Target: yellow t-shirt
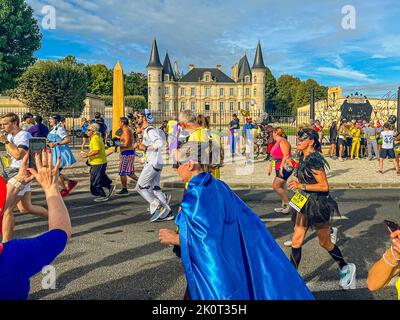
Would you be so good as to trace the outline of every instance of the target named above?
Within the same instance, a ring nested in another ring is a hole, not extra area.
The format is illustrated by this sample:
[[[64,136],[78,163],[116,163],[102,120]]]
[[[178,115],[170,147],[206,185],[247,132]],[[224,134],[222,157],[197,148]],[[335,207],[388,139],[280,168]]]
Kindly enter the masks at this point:
[[[177,121],[173,120],[169,120],[171,121],[168,121],[167,126],[168,124],[168,134],[171,135],[173,134],[175,126],[177,125]]]
[[[89,157],[89,164],[92,165],[99,165],[107,163],[107,158],[106,158],[104,142],[99,134],[96,134],[91,137],[89,145],[89,152],[96,150],[97,150],[101,151],[96,155],[91,157]]]

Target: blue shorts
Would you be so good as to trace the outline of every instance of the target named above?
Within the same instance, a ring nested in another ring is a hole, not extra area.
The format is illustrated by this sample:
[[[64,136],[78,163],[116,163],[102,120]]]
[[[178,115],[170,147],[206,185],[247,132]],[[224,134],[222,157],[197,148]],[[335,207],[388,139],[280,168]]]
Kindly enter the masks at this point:
[[[276,177],[284,180],[287,181],[287,180],[291,175],[293,173],[293,169],[292,171],[288,171],[284,169],[283,168],[282,176],[280,175],[279,170],[275,170],[276,172]]]

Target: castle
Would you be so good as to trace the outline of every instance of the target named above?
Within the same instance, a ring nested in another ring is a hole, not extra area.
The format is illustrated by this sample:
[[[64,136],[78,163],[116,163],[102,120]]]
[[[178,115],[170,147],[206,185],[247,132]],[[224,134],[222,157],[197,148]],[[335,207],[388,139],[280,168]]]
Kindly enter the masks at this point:
[[[161,64],[156,40],[154,39],[152,46],[149,62],[147,66],[148,76],[148,106],[154,112],[169,114],[189,109],[197,113],[207,114],[212,113],[236,113],[243,109],[249,110],[251,114],[263,113],[265,109],[265,68],[260,42],[258,42],[254,62],[251,69],[246,54],[241,58],[239,62],[232,67],[231,78],[221,70],[221,65],[217,65],[216,68],[198,68],[191,64],[189,72],[180,78],[176,63],[173,70],[167,51],[163,64]]]

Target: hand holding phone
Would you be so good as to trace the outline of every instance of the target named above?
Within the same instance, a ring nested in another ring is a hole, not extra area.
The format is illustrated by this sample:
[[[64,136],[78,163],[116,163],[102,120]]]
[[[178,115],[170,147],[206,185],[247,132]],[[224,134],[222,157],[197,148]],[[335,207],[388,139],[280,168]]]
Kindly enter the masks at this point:
[[[399,225],[396,223],[392,221],[388,220],[384,220],[384,221],[388,227],[391,231],[392,232],[394,232],[400,229],[400,225]]]
[[[29,168],[31,168],[36,169],[35,154],[37,153],[42,154],[43,149],[46,149],[47,143],[47,142],[46,138],[32,138],[30,139],[29,140]]]

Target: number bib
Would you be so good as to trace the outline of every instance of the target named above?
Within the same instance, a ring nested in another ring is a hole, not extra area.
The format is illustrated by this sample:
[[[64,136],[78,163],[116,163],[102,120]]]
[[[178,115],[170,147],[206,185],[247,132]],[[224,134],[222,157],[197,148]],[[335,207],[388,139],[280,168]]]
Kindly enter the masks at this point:
[[[274,168],[275,170],[276,165],[276,161],[274,160],[272,160],[271,163],[272,168]]]
[[[293,208],[298,212],[300,212],[308,200],[309,195],[298,192],[297,191],[290,201],[289,205]]]

